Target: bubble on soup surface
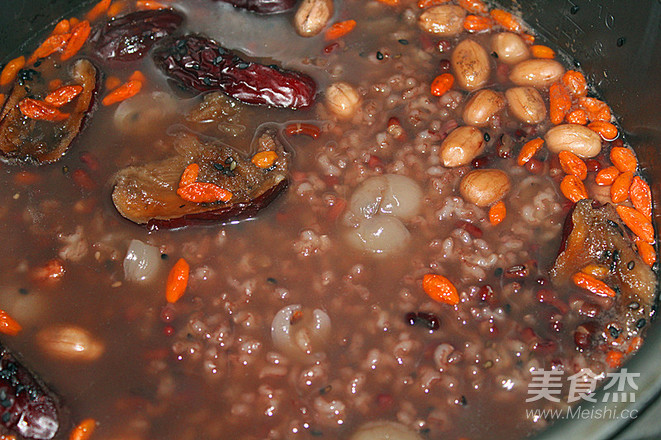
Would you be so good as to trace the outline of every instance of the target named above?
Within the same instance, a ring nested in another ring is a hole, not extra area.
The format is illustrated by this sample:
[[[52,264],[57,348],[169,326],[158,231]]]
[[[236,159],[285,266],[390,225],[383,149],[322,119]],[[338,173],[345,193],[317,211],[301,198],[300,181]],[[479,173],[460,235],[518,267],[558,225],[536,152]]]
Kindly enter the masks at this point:
[[[157,91],[150,94],[137,95],[120,103],[114,113],[113,120],[115,127],[124,134],[131,135],[145,135],[153,132],[154,125],[166,120],[174,114],[176,110],[176,104],[174,99],[169,94]]]
[[[380,213],[393,215],[403,220],[410,219],[418,213],[422,202],[422,191],[415,181],[405,176],[390,174],[387,175],[372,177],[363,182],[355,191],[350,201],[351,210],[358,215],[365,218],[371,218]]]
[[[375,422],[370,422],[363,425],[350,437],[350,440],[421,440],[421,438],[416,432],[405,426],[399,423],[390,421],[377,421]]]
[[[410,234],[408,230],[400,220],[393,216],[381,214],[368,219],[362,220],[358,226],[350,231],[348,237],[349,241],[355,248],[371,252],[372,253],[385,255],[399,251],[405,248],[410,239]]]
[[[158,273],[160,269],[162,260],[160,251],[158,247],[146,244],[139,240],[134,239],[130,242],[126,256],[123,263],[125,279],[131,281],[148,281],[153,279]]]
[[[322,353],[330,334],[331,324],[330,318],[323,310],[304,308],[298,304],[287,306],[277,312],[272,321],[271,328],[271,334],[273,342],[276,348],[292,358],[300,360],[315,359]]]

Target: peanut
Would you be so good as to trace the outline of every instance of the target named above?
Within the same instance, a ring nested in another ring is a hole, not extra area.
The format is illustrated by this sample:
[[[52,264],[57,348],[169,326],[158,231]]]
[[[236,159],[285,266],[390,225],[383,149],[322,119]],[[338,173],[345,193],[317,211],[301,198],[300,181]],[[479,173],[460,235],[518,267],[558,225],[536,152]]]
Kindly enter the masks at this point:
[[[558,154],[563,150],[570,151],[582,159],[596,157],[600,152],[602,147],[601,138],[597,133],[584,126],[573,124],[562,124],[552,128],[546,133],[545,138],[547,148],[552,152]]]
[[[470,39],[465,39],[457,45],[451,56],[451,62],[455,75],[456,80],[458,85],[465,90],[471,91],[476,90],[484,86],[490,78],[490,60],[488,55],[484,48],[476,42]]]
[[[36,340],[39,347],[47,354],[51,357],[67,361],[84,362],[91,362],[96,360],[102,355],[105,350],[104,344],[83,328],[77,326],[64,324],[43,328],[36,336]]]
[[[496,169],[479,169],[470,172],[461,179],[460,186],[460,192],[465,200],[478,206],[483,207],[491,205],[499,201],[509,192],[511,185],[509,176],[503,171]]]
[[[497,56],[499,61],[509,64],[515,64],[527,59],[530,57],[530,52],[527,45],[519,35],[509,32],[502,32],[493,36],[491,44],[492,50]]]
[[[332,16],[334,11],[333,0],[303,0],[300,5],[294,17],[294,27],[297,33],[304,37],[312,37],[320,33],[324,28]]]
[[[360,102],[360,96],[353,86],[345,82],[338,82],[330,85],[326,91],[326,104],[330,111],[339,117],[344,119],[349,118],[355,113],[359,106]]]
[[[471,162],[473,159],[481,154],[485,145],[484,136],[480,129],[470,126],[463,126],[455,129],[447,136],[441,145],[440,152],[440,157],[442,162],[445,167],[456,167],[465,165]]]
[[[540,93],[534,87],[516,87],[508,89],[505,93],[510,111],[516,118],[523,122],[530,124],[537,124],[545,119],[547,112],[545,103]]]
[[[463,32],[463,27],[466,11],[461,7],[453,5],[442,5],[429,8],[422,13],[418,21],[420,28],[429,33],[440,36],[453,36]]]
[[[488,124],[491,118],[505,107],[505,100],[502,94],[488,89],[478,91],[472,96],[465,106],[463,113],[463,119],[466,124],[480,127]]]
[[[517,85],[522,86],[528,86],[547,89],[555,82],[560,80],[565,71],[564,67],[557,60],[547,59],[530,59],[518,63],[512,69],[509,76],[510,80]]]

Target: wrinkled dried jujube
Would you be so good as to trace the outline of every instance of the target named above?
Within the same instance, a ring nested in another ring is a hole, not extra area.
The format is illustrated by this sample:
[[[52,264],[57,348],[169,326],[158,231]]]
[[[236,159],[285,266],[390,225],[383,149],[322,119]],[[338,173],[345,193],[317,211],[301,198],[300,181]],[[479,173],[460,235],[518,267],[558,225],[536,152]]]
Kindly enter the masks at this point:
[[[199,35],[188,35],[168,42],[156,50],[154,57],[156,64],[164,71],[167,76],[179,82],[184,86],[201,92],[219,90],[244,103],[294,109],[307,107],[314,103],[316,88],[314,80],[308,76],[298,72],[280,69],[276,66],[267,66],[243,60],[232,52],[219,46],[215,41]]]

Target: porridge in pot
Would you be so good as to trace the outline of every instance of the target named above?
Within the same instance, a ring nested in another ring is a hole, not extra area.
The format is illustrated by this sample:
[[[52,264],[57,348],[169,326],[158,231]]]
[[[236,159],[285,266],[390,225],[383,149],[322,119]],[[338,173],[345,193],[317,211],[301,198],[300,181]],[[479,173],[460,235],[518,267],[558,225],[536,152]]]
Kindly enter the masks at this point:
[[[512,438],[530,435],[552,422],[525,411],[562,408],[586,396],[640,347],[655,308],[657,266],[650,189],[607,104],[593,94],[582,73],[571,69],[516,16],[477,0],[419,0],[184,1],[102,0],[86,13],[57,22],[35,51],[5,62],[0,76],[1,230],[3,244],[0,307],[0,423],[4,438],[51,439],[446,439]],[[544,373],[563,379],[561,386],[544,394],[530,392]],[[584,385],[582,395],[569,388],[569,376]]]

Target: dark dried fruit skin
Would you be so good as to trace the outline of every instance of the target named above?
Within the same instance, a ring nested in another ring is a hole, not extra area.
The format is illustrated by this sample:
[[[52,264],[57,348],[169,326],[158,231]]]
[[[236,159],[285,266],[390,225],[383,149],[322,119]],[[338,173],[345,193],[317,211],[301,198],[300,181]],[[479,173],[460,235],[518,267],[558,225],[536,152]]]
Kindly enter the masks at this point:
[[[180,134],[175,140],[177,155],[169,159],[140,166],[132,166],[119,171],[115,176],[112,195],[113,202],[121,215],[136,223],[146,225],[149,229],[177,228],[193,224],[224,223],[252,217],[282,193],[288,184],[289,155],[272,131],[267,131],[259,137],[257,151],[271,150],[278,154],[278,158],[271,168],[261,169],[252,164],[249,157],[244,157],[231,147],[202,143],[191,134]],[[176,191],[184,169],[191,163],[197,163],[201,168],[199,181],[213,183],[231,192],[233,196],[228,202],[204,203],[188,202],[177,195]]]
[[[104,60],[123,61],[132,61],[140,59],[151,49],[155,42],[173,33],[183,22],[183,16],[171,9],[162,9],[160,10],[150,10],[133,12],[101,24],[94,29],[90,38],[95,53]]]
[[[260,14],[275,14],[287,11],[293,8],[296,4],[298,0],[215,0],[218,1],[222,1],[231,4],[236,8],[245,9]]]
[[[316,91],[316,85],[313,79],[299,72],[283,70],[273,66],[267,66],[243,60],[228,50],[221,47],[214,41],[198,35],[188,35],[168,42],[156,50],[154,57],[156,64],[164,71],[167,76],[179,82],[184,86],[202,92],[219,90],[244,103],[294,109],[304,108],[313,104]]]
[[[64,155],[82,128],[92,109],[97,88],[97,70],[88,60],[80,59],[73,65],[70,77],[65,79],[65,83],[74,82],[83,86],[83,90],[73,102],[62,108],[71,115],[61,122],[41,121],[28,118],[21,113],[18,104],[29,95],[42,98],[48,93],[47,84],[52,72],[40,72],[29,79],[19,78],[15,84],[10,95],[0,113],[0,155],[4,161],[11,163],[24,163],[45,164],[57,161]]]
[[[34,375],[17,360],[11,352],[0,344],[0,423],[5,429],[26,439],[44,440],[53,439],[63,425],[64,411],[57,397]]]

